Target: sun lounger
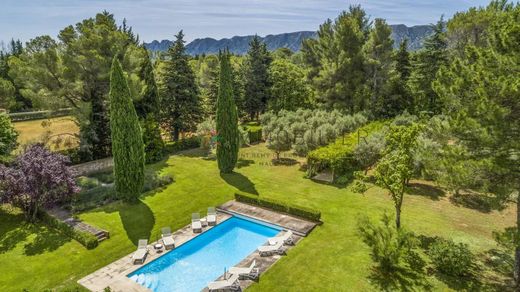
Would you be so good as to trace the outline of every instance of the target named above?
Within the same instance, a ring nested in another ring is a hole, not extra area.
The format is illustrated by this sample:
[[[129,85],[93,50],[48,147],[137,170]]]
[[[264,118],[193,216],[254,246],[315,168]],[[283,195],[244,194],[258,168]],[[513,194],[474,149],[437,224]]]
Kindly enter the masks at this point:
[[[284,254],[285,252],[283,248],[283,241],[279,241],[274,245],[270,245],[260,246],[258,249],[260,255],[263,256],[269,256],[275,254]]]
[[[207,217],[207,221],[208,225],[213,226],[211,225],[216,225],[217,221],[217,217],[216,212],[214,207],[210,207],[208,208]]]
[[[290,229],[283,234],[279,236],[274,237],[269,239],[269,243],[270,245],[274,245],[280,241],[287,245],[294,245],[294,242],[293,233]]]
[[[230,290],[234,291],[238,291],[240,290],[239,275],[237,274],[233,274],[227,279],[211,282],[208,285],[209,291]]]
[[[166,227],[161,229],[162,233],[162,239],[165,249],[172,249],[175,247],[175,243],[170,227]]]
[[[148,242],[145,238],[144,240],[139,240],[138,244],[138,248],[136,252],[132,255],[132,262],[135,264],[139,264],[137,263],[143,264],[148,253],[148,249],[147,244],[148,246]]]
[[[193,232],[198,233],[202,232],[202,225],[200,221],[200,214],[198,213],[193,213],[192,216],[192,226]]]
[[[244,280],[249,279],[254,280],[258,279],[259,275],[259,270],[256,266],[256,260],[253,260],[253,261],[249,267],[234,267],[230,268],[229,272],[232,274],[238,274],[240,279]]]

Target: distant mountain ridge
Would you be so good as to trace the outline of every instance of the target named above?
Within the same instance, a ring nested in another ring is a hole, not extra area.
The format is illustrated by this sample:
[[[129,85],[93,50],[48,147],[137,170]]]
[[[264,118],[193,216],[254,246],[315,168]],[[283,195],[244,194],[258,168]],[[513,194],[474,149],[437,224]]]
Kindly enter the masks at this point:
[[[225,38],[218,40],[211,38],[196,39],[186,45],[186,52],[191,55],[210,54],[216,54],[220,50],[228,48],[232,53],[242,55],[246,53],[248,49],[250,40],[255,36],[251,35],[247,36],[235,36],[231,38]],[[390,25],[392,29],[392,37],[394,40],[394,47],[398,47],[400,42],[405,38],[409,38],[409,50],[416,50],[421,49],[424,39],[432,33],[432,27],[428,25],[420,25],[409,27],[402,24],[397,25]],[[317,33],[313,31],[297,31],[299,32],[285,33],[265,36],[260,38],[266,43],[268,49],[272,51],[284,47],[288,48],[293,51],[297,51],[301,49],[301,44],[303,40],[317,37]],[[160,51],[166,51],[172,42],[168,40],[163,40],[160,42],[155,40],[150,43],[145,43],[145,47],[150,50],[155,52]]]

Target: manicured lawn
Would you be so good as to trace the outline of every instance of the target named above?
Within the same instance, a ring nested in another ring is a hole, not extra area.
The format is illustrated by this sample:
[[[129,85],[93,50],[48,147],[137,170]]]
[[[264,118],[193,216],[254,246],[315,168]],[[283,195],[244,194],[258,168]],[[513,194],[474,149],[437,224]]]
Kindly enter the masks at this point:
[[[56,118],[16,122],[13,125],[19,134],[18,141],[20,145],[31,143],[41,142],[44,134],[48,131],[50,135],[55,137],[50,139],[52,141],[56,139],[56,135],[65,134],[69,134],[73,135],[78,133],[79,129],[72,119],[74,117],[60,117]],[[71,138],[73,141],[72,147],[77,146],[77,142],[71,135],[64,135],[60,138],[64,139]]]
[[[79,287],[75,282],[80,278],[133,251],[139,238],[157,239],[161,227],[170,226],[175,230],[189,223],[191,213],[195,211],[204,212],[208,206],[217,205],[231,199],[236,189],[291,202],[321,210],[324,224],[318,227],[285,257],[261,277],[260,282],[251,287],[250,291],[363,291],[378,290],[371,268],[372,263],[367,248],[356,235],[355,227],[358,214],[366,214],[377,219],[384,210],[392,210],[392,203],[384,191],[373,187],[364,195],[353,193],[344,188],[316,183],[306,179],[298,164],[290,166],[273,166],[270,161],[272,154],[262,145],[242,149],[240,167],[235,174],[220,176],[215,161],[201,157],[199,151],[190,151],[181,155],[172,156],[168,161],[153,166],[156,170],[175,176],[175,182],[162,190],[145,196],[137,206],[116,203],[81,214],[82,219],[94,225],[110,231],[112,237],[93,250],[87,251],[79,244],[41,226],[24,226],[20,216],[7,211],[0,211],[0,291],[19,291],[24,288],[37,292],[50,287],[65,290]],[[482,253],[496,247],[491,235],[491,231],[514,225],[514,209],[510,208],[500,212],[493,211],[488,213],[454,205],[446,196],[418,185],[416,194],[405,197],[403,209],[403,226],[417,233],[431,236],[438,235],[469,244],[476,253]],[[459,281],[440,280],[433,276],[427,276],[432,290],[441,291],[463,287]],[[490,283],[504,280],[484,268],[479,281]]]

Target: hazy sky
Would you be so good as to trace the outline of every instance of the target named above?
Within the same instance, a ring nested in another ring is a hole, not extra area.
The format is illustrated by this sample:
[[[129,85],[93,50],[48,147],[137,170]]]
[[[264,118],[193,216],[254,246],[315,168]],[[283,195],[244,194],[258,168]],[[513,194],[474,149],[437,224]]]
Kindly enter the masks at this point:
[[[360,0],[353,1],[349,0],[0,0],[0,40],[6,41],[13,38],[25,41],[39,35],[48,34],[55,37],[61,29],[70,24],[74,24],[103,10],[113,13],[119,23],[124,17],[144,41],[171,39],[176,32],[183,28],[187,40],[204,37],[220,38],[241,35],[257,34],[262,35],[303,30],[317,30],[318,26],[328,18],[334,18],[351,4],[360,4],[372,18],[378,17],[385,18],[391,24],[402,24],[410,25],[434,23],[443,14],[448,18],[455,12],[474,6],[487,5],[488,0]]]

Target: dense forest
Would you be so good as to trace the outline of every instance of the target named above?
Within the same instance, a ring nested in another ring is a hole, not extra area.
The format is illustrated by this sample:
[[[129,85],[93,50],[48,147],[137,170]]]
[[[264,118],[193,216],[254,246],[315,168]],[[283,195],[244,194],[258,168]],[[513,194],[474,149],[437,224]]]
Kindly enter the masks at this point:
[[[177,141],[193,135],[201,124],[216,120],[217,127],[234,139],[238,130],[228,125],[237,119],[242,123],[261,120],[266,134],[279,133],[267,139],[268,148],[278,153],[292,149],[305,155],[369,121],[395,120],[386,137],[385,151],[376,144],[383,139],[373,139],[373,148],[358,150],[365,156],[378,152],[365,167],[374,167],[378,183],[389,190],[396,203],[396,213],[400,213],[404,187],[412,177],[428,178],[456,192],[471,190],[504,204],[514,201],[518,206],[517,227],[496,231],[497,241],[515,252],[515,275],[520,284],[520,236],[517,228],[520,223],[520,43],[520,5],[498,0],[485,7],[473,8],[432,24],[433,34],[425,40],[423,49],[409,52],[406,39],[396,47],[391,37],[392,30],[384,19],[370,19],[361,6],[352,6],[334,19],[326,20],[317,30],[318,38],[305,40],[299,53],[284,48],[270,52],[258,36],[251,40],[247,54],[243,56],[229,54],[189,56],[186,51],[183,31],[178,32],[168,51],[154,55],[146,50],[139,37],[124,20],[119,25],[114,16],[106,11],[62,29],[56,39],[41,35],[23,44],[15,39],[0,55],[0,108],[15,112],[70,108],[80,130],[76,138],[80,146],[69,154],[83,162],[111,156],[113,144],[110,122],[112,107],[110,76],[113,59],[117,60],[124,76],[142,132],[147,163],[162,159],[166,140]],[[278,135],[282,130],[304,124],[312,120],[319,126],[332,115],[330,130],[330,140],[315,141],[303,134],[300,140],[293,134]],[[235,153],[219,159],[224,173],[232,170],[237,158]],[[398,228],[402,224],[398,215],[395,221]],[[238,151],[235,140],[229,148]]]

